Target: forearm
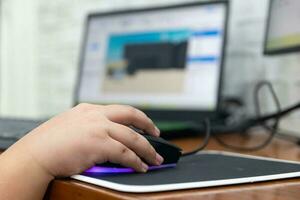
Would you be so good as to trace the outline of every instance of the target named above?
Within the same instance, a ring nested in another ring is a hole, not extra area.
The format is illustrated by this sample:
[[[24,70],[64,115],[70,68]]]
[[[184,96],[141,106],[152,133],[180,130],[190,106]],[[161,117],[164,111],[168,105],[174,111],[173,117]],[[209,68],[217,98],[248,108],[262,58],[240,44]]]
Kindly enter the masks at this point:
[[[54,178],[44,171],[44,169],[35,162],[33,158],[26,154],[26,152],[21,152],[17,147],[4,152],[0,157],[0,199],[9,200],[38,200],[42,199],[49,183],[53,179]]]

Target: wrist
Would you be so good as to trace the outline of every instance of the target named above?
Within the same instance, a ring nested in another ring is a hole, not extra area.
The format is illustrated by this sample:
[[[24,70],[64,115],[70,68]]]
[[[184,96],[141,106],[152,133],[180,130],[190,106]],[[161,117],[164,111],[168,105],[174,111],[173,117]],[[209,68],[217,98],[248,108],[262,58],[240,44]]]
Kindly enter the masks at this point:
[[[54,178],[49,174],[31,157],[24,152],[20,151],[21,149],[18,147],[12,147],[2,154],[0,156],[0,193],[1,198],[8,199],[42,199],[47,189],[48,185]]]
[[[25,150],[20,148],[17,144],[2,154],[0,155],[1,169],[5,171],[9,174],[19,174],[24,177],[31,178],[33,178],[32,181],[36,181],[42,183],[48,183],[54,179],[54,177],[42,167],[32,155]]]

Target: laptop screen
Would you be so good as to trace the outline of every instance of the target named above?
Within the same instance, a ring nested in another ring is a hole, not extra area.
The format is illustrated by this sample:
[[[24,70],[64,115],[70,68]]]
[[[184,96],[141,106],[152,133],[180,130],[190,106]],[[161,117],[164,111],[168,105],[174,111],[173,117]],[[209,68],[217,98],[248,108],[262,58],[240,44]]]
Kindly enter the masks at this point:
[[[88,17],[86,34],[82,58],[80,80],[78,90],[78,102],[109,104],[115,103],[132,105],[144,109],[169,110],[196,110],[215,111],[217,107],[219,94],[226,19],[227,4],[221,1],[213,3],[197,3],[150,9],[125,11],[111,13],[93,14]]]

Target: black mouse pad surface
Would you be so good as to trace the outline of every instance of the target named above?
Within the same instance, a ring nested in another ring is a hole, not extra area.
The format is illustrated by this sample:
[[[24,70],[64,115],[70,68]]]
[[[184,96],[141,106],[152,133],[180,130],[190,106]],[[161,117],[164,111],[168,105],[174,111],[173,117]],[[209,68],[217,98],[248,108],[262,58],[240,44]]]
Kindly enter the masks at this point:
[[[114,173],[110,174],[96,173],[85,173],[81,175],[77,175],[72,177],[78,180],[121,191],[128,192],[153,192],[173,190],[216,186],[225,185],[263,181],[296,177],[300,177],[300,164],[295,162],[291,162],[280,160],[270,159],[259,157],[254,157],[237,154],[233,154],[221,152],[203,152],[199,154],[181,158],[176,167],[173,167],[150,171],[144,174],[136,173]]]

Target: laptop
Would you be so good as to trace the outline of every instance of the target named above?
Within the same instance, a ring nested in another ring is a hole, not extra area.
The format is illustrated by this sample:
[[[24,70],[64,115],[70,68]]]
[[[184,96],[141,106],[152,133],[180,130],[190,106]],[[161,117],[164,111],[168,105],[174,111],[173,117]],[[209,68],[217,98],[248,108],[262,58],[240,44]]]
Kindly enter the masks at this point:
[[[228,17],[228,1],[210,1],[206,2],[188,3],[168,6],[130,10],[121,10],[112,12],[91,14],[87,17],[80,61],[80,67],[74,99],[74,105],[83,102],[99,104],[126,104],[134,106],[142,110],[157,123],[158,127],[164,130],[185,127],[193,123],[197,123],[205,117],[215,118],[219,112],[220,96],[223,67],[224,50]],[[15,119],[2,119],[0,121],[0,149],[5,149],[45,120]]]
[[[87,18],[85,29],[85,33],[82,51],[79,78],[75,97],[78,102],[84,102],[100,104],[124,104],[131,105],[140,109],[156,122],[159,128],[168,128],[168,123],[173,128],[187,124],[198,123],[208,117],[212,119],[219,117],[220,95],[222,84],[224,50],[228,18],[228,1],[196,2],[149,8],[126,10],[120,10],[112,12],[90,14]]]

